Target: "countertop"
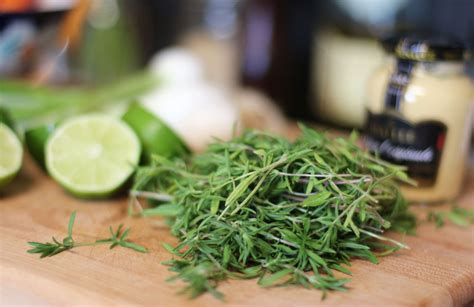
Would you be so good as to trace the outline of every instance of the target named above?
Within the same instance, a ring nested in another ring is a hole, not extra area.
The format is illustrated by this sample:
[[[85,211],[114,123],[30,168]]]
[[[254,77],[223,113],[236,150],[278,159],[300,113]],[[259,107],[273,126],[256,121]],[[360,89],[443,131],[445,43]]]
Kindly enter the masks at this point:
[[[84,201],[73,198],[67,194],[28,159],[18,178],[0,196],[0,306],[23,305],[81,305],[86,306],[109,305],[196,306],[220,305],[225,306],[344,306],[367,305],[382,306],[460,306],[474,302],[474,226],[463,228],[449,224],[440,229],[429,223],[421,223],[415,236],[392,235],[407,244],[411,248],[380,259],[380,264],[376,265],[360,260],[355,260],[351,269],[353,273],[348,292],[330,293],[325,300],[321,301],[321,292],[294,286],[266,289],[259,288],[255,280],[234,280],[222,283],[219,288],[225,296],[225,302],[218,301],[208,294],[192,300],[178,293],[183,284],[179,282],[169,283],[164,280],[173,275],[160,262],[172,257],[160,244],[164,242],[174,244],[178,241],[171,236],[163,221],[126,217],[127,200],[125,196],[105,201]],[[121,223],[132,227],[130,239],[149,248],[151,253],[143,254],[121,248],[110,250],[105,246],[79,248],[45,259],[26,253],[28,241],[47,241],[54,235],[60,239],[66,235],[68,218],[73,210],[77,210],[76,226],[74,232],[76,241],[91,240],[106,236],[108,225],[116,226]],[[474,168],[470,167],[465,190],[458,205],[474,209]],[[418,207],[413,209],[421,216],[426,216],[427,208]],[[448,204],[435,209],[447,209]]]

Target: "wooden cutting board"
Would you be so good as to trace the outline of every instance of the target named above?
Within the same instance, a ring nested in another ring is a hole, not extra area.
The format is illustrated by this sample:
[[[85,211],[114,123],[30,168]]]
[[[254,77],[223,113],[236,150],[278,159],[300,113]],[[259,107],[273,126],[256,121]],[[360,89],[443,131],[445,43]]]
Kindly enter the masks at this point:
[[[207,294],[190,301],[185,296],[177,294],[183,284],[164,282],[172,273],[159,263],[170,258],[170,254],[161,247],[162,241],[175,245],[176,239],[171,236],[162,221],[131,218],[126,215],[127,200],[123,198],[107,201],[83,201],[72,198],[28,160],[22,173],[0,198],[0,305],[85,305],[207,306],[224,304]],[[448,225],[440,229],[425,223],[419,227],[417,236],[403,238],[396,236],[412,248],[381,259],[379,266],[357,259],[352,267],[353,277],[346,293],[330,293],[325,301],[321,301],[321,292],[295,287],[261,289],[254,280],[223,282],[219,289],[225,294],[225,306],[311,306],[354,305],[393,306],[472,306],[474,301],[474,227],[464,228]],[[48,241],[52,235],[62,238],[66,234],[69,215],[74,209],[78,212],[75,229],[75,241],[90,240],[107,236],[107,227],[124,223],[132,228],[130,239],[149,248],[151,253],[142,254],[120,247],[110,251],[106,246],[78,248],[53,257],[40,260],[37,255],[26,254],[27,241]],[[471,167],[467,188],[460,201],[461,206],[474,208],[474,169]],[[415,208],[420,215],[426,215],[427,208]]]

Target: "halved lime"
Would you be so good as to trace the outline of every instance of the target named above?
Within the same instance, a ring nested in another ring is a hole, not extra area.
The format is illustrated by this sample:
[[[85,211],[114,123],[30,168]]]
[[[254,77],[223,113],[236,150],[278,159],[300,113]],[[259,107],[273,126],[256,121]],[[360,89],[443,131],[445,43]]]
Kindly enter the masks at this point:
[[[37,163],[45,170],[45,146],[47,141],[49,137],[53,132],[57,126],[54,124],[48,124],[46,125],[40,126],[26,131],[24,136],[24,140],[30,154]]]
[[[189,150],[179,136],[160,119],[142,106],[134,102],[129,108],[122,118],[137,134],[141,141],[146,155],[149,156],[153,154],[157,154],[165,156],[182,155],[188,153]]]
[[[66,121],[53,132],[46,145],[46,167],[51,176],[73,195],[88,198],[101,198],[108,197],[119,189],[132,174],[139,161],[141,149],[139,140],[131,128],[120,120],[106,115],[93,114],[80,116]]]
[[[4,186],[10,182],[20,170],[22,164],[23,150],[22,145],[17,136],[6,124],[0,122],[0,188]]]

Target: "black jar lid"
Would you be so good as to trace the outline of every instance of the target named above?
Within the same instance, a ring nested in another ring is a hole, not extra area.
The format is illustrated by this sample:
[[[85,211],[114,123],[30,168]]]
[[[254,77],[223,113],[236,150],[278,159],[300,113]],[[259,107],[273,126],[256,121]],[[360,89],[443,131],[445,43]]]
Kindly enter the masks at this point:
[[[404,36],[402,37],[395,37],[393,36],[382,40],[382,45],[388,52],[393,53],[399,58],[416,61],[461,61],[465,59],[467,55],[467,49],[462,43],[444,38],[425,38]]]

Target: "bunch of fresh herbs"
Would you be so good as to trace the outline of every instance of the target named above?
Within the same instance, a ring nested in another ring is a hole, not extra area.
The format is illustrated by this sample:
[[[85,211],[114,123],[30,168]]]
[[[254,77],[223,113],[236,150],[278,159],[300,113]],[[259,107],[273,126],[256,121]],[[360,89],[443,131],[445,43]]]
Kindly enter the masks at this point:
[[[302,126],[302,135],[294,142],[262,132],[248,131],[228,142],[215,142],[206,152],[186,159],[169,159],[159,156],[153,157],[152,165],[139,169],[131,195],[152,199],[155,206],[141,210],[143,216],[163,215],[170,218],[171,232],[181,240],[177,247],[164,246],[179,258],[166,262],[176,274],[173,279],[181,279],[189,283],[186,289],[193,297],[205,292],[221,297],[216,287],[220,281],[230,278],[258,278],[261,286],[296,284],[323,290],[344,290],[347,280],[334,276],[334,269],[350,275],[349,267],[353,258],[366,259],[377,264],[377,255],[384,255],[406,246],[383,235],[387,229],[409,232],[414,228],[414,218],[407,211],[407,205],[399,190],[399,181],[412,183],[402,168],[383,161],[361,149],[354,143],[357,137],[354,133],[350,139],[332,138]]]

